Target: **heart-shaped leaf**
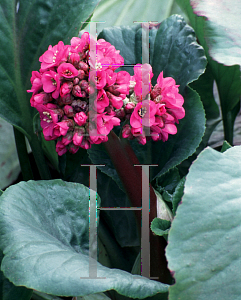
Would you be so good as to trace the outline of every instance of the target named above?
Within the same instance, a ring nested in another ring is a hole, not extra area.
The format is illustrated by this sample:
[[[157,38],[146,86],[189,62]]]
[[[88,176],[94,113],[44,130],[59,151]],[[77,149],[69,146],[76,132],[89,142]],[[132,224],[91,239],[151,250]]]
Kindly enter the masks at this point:
[[[241,11],[241,4],[239,0],[232,0],[232,3],[228,0],[221,0],[223,1],[215,0],[210,1],[206,0],[189,0],[195,14],[199,16],[203,16],[206,18],[204,30],[205,32],[205,38],[209,48],[209,52],[211,57],[218,62],[228,66],[237,64],[241,65],[241,37],[240,33],[241,21],[240,17]]]
[[[239,27],[238,25],[240,22],[237,16],[239,15],[240,4],[235,5],[225,0],[221,2],[216,0],[209,3],[207,1],[177,0],[177,2],[188,16],[191,24],[195,31],[199,41],[205,50],[206,55],[214,78],[217,84],[222,112],[225,138],[230,144],[233,144],[233,127],[235,119],[239,111],[241,90],[241,79],[240,66],[233,64],[237,64],[241,61],[238,53],[240,53],[240,42]],[[204,15],[206,17],[198,16],[195,13],[197,9],[202,7],[202,13],[197,13],[200,15]],[[209,15],[216,23],[214,24],[208,20]],[[232,19],[232,23],[228,21],[228,18]],[[215,6],[215,10],[209,9]],[[214,52],[210,50],[214,47]],[[232,43],[234,47],[228,43]],[[231,38],[235,35],[233,39]]]
[[[178,208],[169,233],[168,244],[166,251],[168,262],[168,267],[173,271],[176,282],[170,289],[169,299],[174,300],[178,299],[182,300],[211,299],[238,299],[241,293],[241,285],[240,287],[241,275],[240,271],[241,261],[240,242],[241,228],[240,222],[241,216],[241,187],[240,183],[241,177],[241,146],[236,146],[227,150],[223,153],[218,152],[210,148],[205,149],[198,157],[192,165],[186,179],[184,193],[181,204]]]
[[[2,271],[0,271],[0,299],[3,300],[30,300],[32,295],[32,290],[27,289],[24,287],[17,287],[12,284],[4,275]],[[0,251],[0,262],[2,261],[3,255],[2,251]]]
[[[119,293],[128,297],[144,298],[148,296],[167,291],[168,285],[139,276],[134,276],[127,272],[117,269],[110,269],[97,262],[97,278],[89,277],[89,261],[94,261],[88,255],[89,241],[89,188],[77,183],[68,183],[61,180],[52,180],[50,181],[36,181],[22,182],[7,189],[0,198],[0,218],[1,248],[5,256],[2,262],[2,270],[5,276],[17,286],[21,285],[49,294],[67,296],[81,296],[113,289]],[[97,204],[100,205],[100,200],[97,196]]]

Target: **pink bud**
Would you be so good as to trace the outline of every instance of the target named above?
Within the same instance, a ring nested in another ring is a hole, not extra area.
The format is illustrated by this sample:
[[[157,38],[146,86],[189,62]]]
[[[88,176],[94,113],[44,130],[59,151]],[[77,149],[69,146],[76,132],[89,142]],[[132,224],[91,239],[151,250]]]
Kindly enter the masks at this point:
[[[67,82],[63,83],[63,84],[60,89],[60,96],[63,97],[65,95],[69,94],[71,91],[73,87],[73,83],[71,82]]]
[[[85,78],[85,72],[82,70],[78,70],[78,75],[76,76],[80,79],[78,80],[81,80]]]
[[[79,85],[75,85],[73,88],[72,93],[75,97],[83,97],[80,86]]]
[[[133,139],[133,136],[131,132],[131,126],[127,124],[123,126],[122,133],[122,137],[124,138]]]
[[[65,105],[64,110],[65,115],[68,117],[73,117],[74,115],[73,107],[69,105]]]
[[[129,102],[125,105],[125,109],[126,113],[132,113],[135,107],[135,104],[133,102]]]
[[[75,154],[79,149],[80,148],[72,143],[69,145],[69,152],[73,154]]]
[[[75,122],[80,126],[84,125],[86,122],[87,118],[88,118],[84,112],[79,112],[78,114],[77,112],[74,118]]]

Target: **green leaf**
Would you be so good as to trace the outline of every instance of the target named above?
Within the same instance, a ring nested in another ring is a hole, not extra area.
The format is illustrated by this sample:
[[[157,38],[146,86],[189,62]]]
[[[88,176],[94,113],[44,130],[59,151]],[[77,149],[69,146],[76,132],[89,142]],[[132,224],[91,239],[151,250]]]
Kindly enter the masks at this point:
[[[134,276],[127,272],[116,269],[110,269],[97,262],[97,276],[105,279],[81,279],[81,277],[89,277],[89,255],[88,251],[89,245],[89,188],[77,183],[68,183],[61,180],[52,180],[50,181],[36,181],[22,182],[7,189],[1,197],[0,206],[0,219],[1,245],[4,255],[1,268],[5,276],[11,280],[16,286],[22,285],[49,294],[67,296],[84,296],[89,294],[102,292],[112,289],[123,295],[130,297],[144,298],[151,295],[168,291],[168,285],[164,284],[139,276]],[[97,205],[100,205],[100,200],[97,196]]]
[[[222,146],[221,151],[222,153],[226,151],[227,150],[232,147],[227,141],[224,141]]]
[[[152,81],[154,85],[158,76],[162,70],[164,73],[164,77],[173,77],[178,85],[180,85],[180,91],[182,92],[187,84],[195,80],[204,72],[206,65],[206,60],[203,48],[197,44],[196,38],[193,29],[185,23],[184,19],[180,16],[174,15],[163,21],[160,25],[159,29],[155,28],[150,29],[150,63],[152,66],[154,75]],[[112,28],[106,28],[99,34],[99,38],[103,38],[115,46],[119,50],[125,61],[125,64],[132,64],[142,63],[142,29],[140,25],[134,26],[124,26]],[[132,75],[132,71],[129,66],[121,69],[128,71]]]
[[[47,294],[36,291],[34,291],[31,299],[34,300],[61,300],[63,299],[52,295],[47,295]]]
[[[0,75],[1,86],[0,89],[0,116],[21,130],[22,132],[30,137],[32,133],[32,121],[35,111],[30,105],[29,101],[30,97],[26,91],[31,86],[30,82],[31,72],[39,69],[40,65],[38,59],[47,49],[49,45],[55,45],[61,40],[68,43],[72,37],[77,35],[81,25],[81,22],[86,20],[93,11],[99,0],[90,1],[86,0],[77,1],[71,0],[67,2],[50,0],[46,2],[45,0],[34,1],[26,0],[21,1],[9,0],[2,0],[0,6],[0,36],[1,52]]]
[[[190,84],[191,88],[192,88],[197,91],[199,95],[204,106],[205,111],[207,120],[211,119],[215,119],[219,117],[220,113],[219,112],[219,108],[215,100],[213,93],[214,78],[211,69],[210,65],[208,64],[204,74],[201,75],[198,79],[198,80]]]
[[[77,297],[77,300],[107,300],[111,298],[107,297],[104,293],[95,293],[97,294],[92,294],[81,297]]]
[[[241,153],[241,146],[235,146],[222,153],[216,151],[209,147],[203,151],[192,165],[186,179],[184,194],[182,199],[182,203],[178,208],[177,213],[172,223],[168,239],[168,245],[166,251],[169,269],[173,271],[176,282],[169,290],[169,299],[174,300],[178,299],[182,300],[211,299],[238,299],[241,292],[241,288],[240,284],[241,278],[240,268],[241,262],[241,255],[240,251],[241,243],[240,239],[241,229],[240,221],[241,215],[241,197],[240,199],[241,187],[240,183],[241,177],[241,165],[240,161]]]
[[[164,1],[166,0],[159,0],[158,2],[155,0],[141,0],[137,1],[129,0],[124,0],[120,1],[116,0],[102,0],[93,14],[92,21],[103,22],[96,25],[99,32],[106,27],[125,25],[126,26],[131,26],[135,22],[161,22],[175,12],[179,8],[177,8],[174,0]],[[116,12],[120,12],[118,16]]]
[[[24,287],[17,287],[12,284],[4,275],[2,271],[0,271],[0,299],[3,300],[27,300],[31,299],[32,291]],[[3,255],[2,251],[0,251],[0,262],[2,261]]]
[[[159,166],[150,168],[150,172],[151,180],[166,173],[167,171],[181,163],[185,159],[194,153],[200,142],[205,130],[205,120],[203,106],[197,93],[191,89],[187,88],[184,95],[184,100],[185,116],[177,126],[177,134],[169,137],[167,142],[158,141],[160,142],[149,141],[145,146],[138,144],[136,141],[130,142],[140,162],[140,163],[157,164]]]
[[[16,180],[20,172],[19,160],[18,159],[12,125],[5,121],[4,119],[0,118],[0,171],[1,169],[0,176],[0,188],[2,189],[8,186],[14,181]]]
[[[156,189],[160,194],[162,191],[166,191],[170,193],[171,195],[174,191],[176,186],[180,180],[180,176],[177,168],[176,167],[170,170],[166,173],[157,178],[156,179],[156,185],[157,185]]]
[[[187,25],[183,18],[177,15],[173,15],[161,23],[156,36],[154,47],[153,57],[150,58],[150,63],[152,66],[154,75],[152,81],[154,84],[160,72],[163,71],[164,77],[170,77],[175,78],[176,84],[180,85],[179,90],[181,94],[187,84],[195,80],[204,72],[206,65],[206,59],[203,48],[197,43],[194,31],[189,25]]]
[[[155,234],[160,236],[167,235],[169,231],[171,224],[171,222],[167,220],[159,219],[161,218],[154,218],[152,222],[151,223],[151,229]]]
[[[188,83],[198,78],[204,71],[206,64],[206,60],[203,49],[197,44],[194,32],[185,22],[181,16],[172,16],[161,23],[159,29],[155,28],[150,29],[150,60],[154,70],[155,78],[157,78],[159,72],[164,68],[164,76],[173,76],[180,86],[185,100],[184,103],[186,114],[185,118],[181,120],[178,126],[178,133],[174,136],[170,136],[166,143],[161,142],[149,142],[144,146],[139,144],[134,140],[131,144],[140,162],[146,164],[157,164],[160,166],[151,168],[151,180],[160,175],[166,172],[194,153],[200,142],[204,132],[204,127],[205,121],[204,112],[198,96],[195,92],[189,89],[185,91],[184,88]],[[124,58],[126,64],[131,64],[142,63],[141,58],[142,30],[139,25],[130,27],[126,26],[105,29],[99,34],[99,38],[104,38],[116,47]],[[97,144],[96,149],[96,156],[90,155],[91,160],[98,164],[103,163],[104,156],[107,167],[102,167],[101,170],[111,177],[122,187],[115,171],[104,152],[100,152],[101,149]],[[126,65],[123,69],[133,74],[132,67]],[[166,44],[170,45],[167,48]]]
[[[231,2],[228,0],[218,1],[220,0],[212,0],[211,2],[207,0],[190,0],[194,13],[200,16],[206,17],[204,30],[205,32],[205,39],[208,45],[209,49],[209,53],[212,58],[220,63],[224,64],[229,66],[237,64],[241,65],[241,39],[239,34],[241,25],[241,21],[240,17],[241,11],[241,4],[239,0],[234,0]]]
[[[210,45],[206,39],[209,23],[208,19],[203,17],[199,17],[193,12],[193,8],[190,4],[190,0],[177,0],[177,2],[187,15],[190,21],[191,25],[194,29],[200,44],[202,45],[205,50],[206,55],[213,75],[217,83],[221,106],[224,125],[225,139],[231,144],[233,144],[233,128],[234,122],[239,110],[239,104],[241,92],[241,76],[240,67],[236,65],[232,66],[227,66],[220,64],[214,60],[215,58],[210,55]],[[223,2],[218,2],[217,6],[213,2],[209,5],[214,5],[215,9],[215,14],[217,13],[216,8],[219,10],[223,3],[228,4],[227,0]],[[225,26],[231,27],[233,23],[225,21]],[[225,51],[227,55],[230,55],[229,59],[233,59],[231,53],[227,47],[228,52]],[[223,10],[221,15],[225,16],[228,12]],[[216,36],[215,33],[210,37],[215,40]],[[219,30],[223,30],[223,34],[225,34],[225,29],[224,31],[221,26]],[[234,8],[235,9],[233,5],[231,5],[228,10],[232,7],[232,12]],[[222,45],[226,47],[226,43]],[[220,15],[217,16],[220,18]],[[236,34],[236,31],[233,33]],[[208,1],[204,1],[205,3]],[[220,21],[223,22],[224,20]],[[221,61],[223,63],[225,62]]]
[[[172,211],[174,216],[175,216],[177,208],[178,208],[178,206],[181,201],[184,191],[184,187],[186,178],[184,177],[183,177],[178,184],[173,195],[173,202],[172,200],[173,207]]]

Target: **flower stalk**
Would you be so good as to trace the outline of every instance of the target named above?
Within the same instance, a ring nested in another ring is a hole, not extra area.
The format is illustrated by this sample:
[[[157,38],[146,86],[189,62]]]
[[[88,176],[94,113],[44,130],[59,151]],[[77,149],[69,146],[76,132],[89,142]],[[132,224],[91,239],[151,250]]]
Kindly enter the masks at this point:
[[[142,169],[133,165],[140,165],[139,161],[129,143],[126,139],[120,140],[112,130],[108,137],[108,141],[103,144],[122,182],[124,187],[133,207],[142,207]],[[164,238],[159,236],[154,236],[150,228],[150,268],[152,277],[158,277],[160,282],[167,283],[171,283],[171,276],[167,267],[167,263],[165,255],[166,242]],[[156,197],[155,192],[150,184],[150,203],[149,226],[152,220],[157,216]],[[141,225],[141,214],[136,213],[139,231],[140,233]]]

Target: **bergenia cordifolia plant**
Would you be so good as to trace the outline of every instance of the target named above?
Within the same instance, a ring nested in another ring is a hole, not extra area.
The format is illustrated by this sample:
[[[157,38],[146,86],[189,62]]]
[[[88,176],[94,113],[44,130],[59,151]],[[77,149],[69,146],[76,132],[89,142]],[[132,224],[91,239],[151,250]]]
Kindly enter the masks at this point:
[[[44,138],[48,141],[57,139],[56,150],[60,156],[68,151],[74,154],[81,148],[88,149],[94,144],[99,144],[108,140],[108,135],[114,126],[119,126],[121,122],[125,122],[122,133],[123,138],[132,139],[136,138],[140,144],[146,144],[147,139],[167,141],[169,134],[176,134],[177,130],[175,124],[186,115],[183,106],[184,100],[179,91],[174,79],[170,77],[164,78],[162,72],[158,75],[157,83],[154,87],[150,84],[153,76],[151,64],[138,64],[134,66],[134,76],[130,76],[128,72],[124,71],[115,72],[117,68],[124,65],[124,60],[115,47],[103,39],[96,40],[86,31],[81,37],[73,37],[67,46],[61,41],[55,46],[49,46],[47,51],[39,58],[41,65],[39,72],[33,70],[31,79],[32,87],[28,92],[32,92],[31,105],[39,111]],[[92,46],[95,51],[91,56]],[[89,100],[94,97],[94,101]]]

